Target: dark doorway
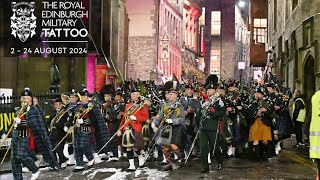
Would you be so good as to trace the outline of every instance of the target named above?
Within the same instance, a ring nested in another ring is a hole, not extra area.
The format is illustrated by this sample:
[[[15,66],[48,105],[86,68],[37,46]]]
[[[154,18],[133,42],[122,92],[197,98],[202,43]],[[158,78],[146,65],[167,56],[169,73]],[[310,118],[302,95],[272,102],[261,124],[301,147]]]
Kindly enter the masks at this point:
[[[306,120],[304,126],[304,132],[305,132],[307,137],[309,137],[309,127],[311,119],[311,99],[314,94],[316,89],[315,84],[315,73],[314,69],[315,67],[314,58],[310,55],[305,62],[304,71],[304,80],[303,78],[304,84],[304,94],[306,107],[307,111]]]

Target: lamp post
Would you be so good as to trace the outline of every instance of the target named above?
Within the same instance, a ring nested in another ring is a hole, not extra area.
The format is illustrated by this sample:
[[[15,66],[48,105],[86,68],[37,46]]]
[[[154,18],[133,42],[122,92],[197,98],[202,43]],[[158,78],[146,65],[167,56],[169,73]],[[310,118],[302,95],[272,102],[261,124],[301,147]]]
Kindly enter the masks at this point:
[[[239,62],[238,63],[238,68],[240,71],[240,93],[242,91],[243,87],[242,77],[242,73],[245,68],[245,62],[241,61]]]

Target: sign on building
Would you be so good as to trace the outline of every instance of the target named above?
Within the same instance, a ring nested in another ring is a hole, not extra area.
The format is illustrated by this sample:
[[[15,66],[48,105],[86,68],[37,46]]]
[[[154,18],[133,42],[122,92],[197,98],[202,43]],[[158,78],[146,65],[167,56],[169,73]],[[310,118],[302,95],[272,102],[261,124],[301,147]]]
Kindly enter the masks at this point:
[[[169,38],[167,34],[165,33],[162,40],[161,39],[162,44],[162,48],[161,59],[163,61],[168,61],[169,59]]]

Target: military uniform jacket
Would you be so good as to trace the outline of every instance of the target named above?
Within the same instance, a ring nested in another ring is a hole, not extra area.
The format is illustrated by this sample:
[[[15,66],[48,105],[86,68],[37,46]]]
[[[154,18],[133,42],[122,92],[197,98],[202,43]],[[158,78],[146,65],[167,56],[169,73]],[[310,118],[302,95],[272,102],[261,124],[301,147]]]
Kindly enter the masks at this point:
[[[98,146],[102,146],[103,145],[110,139],[110,135],[106,124],[104,119],[99,108],[95,105],[90,102],[87,104],[82,104],[78,106],[75,110],[76,113],[79,108],[83,108],[85,109],[92,105],[93,105],[92,110],[91,110],[85,115],[83,119],[84,123],[82,126],[84,125],[87,126],[94,127],[94,131],[96,139]],[[76,119],[73,120],[76,121]]]
[[[269,104],[268,103],[266,100],[261,100],[259,101],[255,101],[249,106],[247,114],[248,115],[248,119],[251,127],[251,125],[253,125],[257,117],[258,110],[263,107],[267,109],[267,112],[263,113],[260,118],[261,118],[261,120],[265,125],[270,126],[272,122],[272,116],[274,112],[274,106]]]
[[[200,122],[200,130],[217,130],[218,126],[218,122],[221,121],[226,112],[226,108],[224,103],[220,96],[218,96],[214,95],[214,96],[209,98],[209,101],[206,102],[202,104],[202,108],[197,111],[197,115],[196,116]]]
[[[140,106],[140,104],[136,104],[136,103],[131,102],[125,106],[125,112],[126,114],[130,107],[136,109],[130,114],[127,116],[133,115],[136,117],[136,121],[132,121],[127,124],[126,120],[126,117],[123,117],[121,123],[120,127],[121,126],[125,124],[126,124],[123,128],[124,131],[127,126],[131,126],[135,131],[141,133],[142,131],[142,124],[148,120],[149,116],[148,108],[145,106]],[[128,118],[130,119],[129,116]]]
[[[194,126],[195,125],[193,121],[195,114],[198,108],[199,109],[201,106],[200,101],[197,99],[191,98],[193,97],[182,96],[179,101],[182,105],[183,106],[185,111],[190,107],[194,110],[194,112],[188,113],[185,118],[186,122],[185,122],[187,126],[192,126],[192,125]]]
[[[156,119],[155,120],[155,124],[158,128],[163,120],[164,123],[166,119],[172,119],[174,127],[176,125],[185,125],[185,115],[184,108],[180,102],[176,101],[176,102],[169,103],[171,102],[166,102],[162,107],[159,112]],[[171,115],[167,115],[172,111]]]
[[[78,104],[70,103],[66,106],[71,107],[73,107],[69,110],[71,111],[68,111],[68,117],[66,123],[65,121],[65,126],[69,127],[73,125],[71,124],[74,124],[75,118],[74,120],[75,116],[75,113],[78,111],[81,104]]]
[[[117,130],[119,127],[121,121],[121,117],[120,119],[117,119],[117,117],[120,112],[124,112],[125,106],[124,104],[118,103],[113,103],[108,107],[104,107],[105,117],[106,120],[109,126],[109,131],[110,129],[115,130]]]
[[[274,93],[270,93],[268,96],[268,100],[270,104],[271,105],[275,106],[279,106],[280,108],[280,109],[276,111],[278,112],[277,115],[280,111],[281,113],[281,109],[285,106],[284,105],[281,100],[279,95],[277,95]]]
[[[56,116],[58,112],[59,113],[63,111],[63,113],[64,113],[60,119],[55,119],[55,122],[53,122],[53,128],[52,126],[53,130],[52,128],[53,132],[55,130],[59,130],[57,131],[63,132],[63,128],[66,124],[69,118],[72,114],[72,109],[76,106],[74,105],[68,104],[68,105],[64,107],[59,111],[54,114],[56,115],[52,117],[53,118],[49,120],[52,121],[54,117]]]
[[[155,125],[159,128],[160,136],[157,142],[159,144],[165,145],[174,144],[180,147],[182,146],[184,142],[183,138],[183,129],[185,129],[185,113],[184,108],[181,104],[181,103],[177,101],[175,102],[166,102],[162,108],[161,109],[155,120]],[[171,119],[172,120],[172,124],[165,123],[167,119]],[[168,131],[167,127],[172,127]]]

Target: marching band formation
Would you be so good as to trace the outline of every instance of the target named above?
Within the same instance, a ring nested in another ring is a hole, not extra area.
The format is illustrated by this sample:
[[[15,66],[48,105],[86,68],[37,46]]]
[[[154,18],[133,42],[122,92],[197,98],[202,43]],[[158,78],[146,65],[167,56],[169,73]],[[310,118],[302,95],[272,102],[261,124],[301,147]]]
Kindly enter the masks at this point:
[[[110,162],[125,158],[129,163],[128,171],[133,171],[144,166],[147,160],[162,159],[163,171],[169,171],[181,166],[198,155],[201,159],[202,173],[209,172],[212,156],[216,161],[218,171],[223,168],[224,159],[235,157],[244,153],[252,153],[246,157],[256,161],[263,161],[277,155],[281,149],[281,141],[290,137],[294,130],[297,135],[297,144],[302,143],[302,133],[299,128],[294,128],[304,121],[302,113],[298,113],[305,108],[303,99],[293,112],[294,126],[289,111],[289,100],[293,98],[290,89],[272,83],[266,84],[262,81],[249,87],[241,86],[236,80],[218,81],[218,76],[210,75],[206,80],[206,84],[200,85],[194,77],[186,82],[168,81],[162,86],[155,85],[153,81],[125,81],[120,88],[115,88],[113,84],[105,85],[100,93],[90,94],[85,88],[78,93],[74,89],[67,95],[63,95],[54,101],[54,110],[50,117],[50,121],[45,121],[40,107],[33,104],[33,96],[31,90],[27,88],[21,94],[21,106],[17,113],[12,128],[6,133],[12,136],[12,149],[11,158],[13,177],[17,180],[23,179],[22,170],[27,169],[32,172],[31,179],[38,179],[40,171],[36,163],[39,159],[34,155],[39,153],[50,170],[64,169],[69,165],[74,166],[74,173],[93,167],[95,163],[99,163],[105,160]],[[299,93],[295,93],[295,99],[299,98]]]

